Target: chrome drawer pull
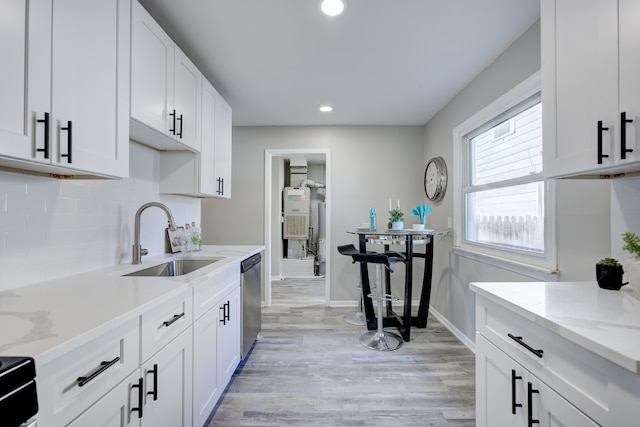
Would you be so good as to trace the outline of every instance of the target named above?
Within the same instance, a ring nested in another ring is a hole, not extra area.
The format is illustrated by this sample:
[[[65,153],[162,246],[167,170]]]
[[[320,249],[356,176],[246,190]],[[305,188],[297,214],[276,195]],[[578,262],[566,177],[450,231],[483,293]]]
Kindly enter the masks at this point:
[[[117,363],[121,358],[117,357],[110,361],[102,361],[100,367],[88,376],[79,377],[77,378],[78,386],[81,387],[85,385],[94,379],[105,371],[110,367]]]
[[[171,326],[174,323],[181,318],[185,316],[185,315],[184,311],[183,313],[174,315],[171,320],[165,321],[164,320],[163,325],[167,327]]]
[[[543,350],[541,349],[535,349],[527,344],[522,340],[522,336],[514,336],[513,334],[509,333],[508,332],[508,337],[512,339],[525,348],[534,354],[538,357],[541,358],[543,357]]]

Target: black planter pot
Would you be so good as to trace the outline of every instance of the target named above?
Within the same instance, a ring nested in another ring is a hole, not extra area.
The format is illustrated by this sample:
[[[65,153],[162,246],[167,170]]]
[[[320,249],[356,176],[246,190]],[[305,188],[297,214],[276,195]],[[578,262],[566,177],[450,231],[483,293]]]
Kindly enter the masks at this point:
[[[599,287],[604,289],[613,290],[619,290],[623,286],[627,284],[622,282],[624,272],[622,266],[612,266],[596,264],[596,277]]]

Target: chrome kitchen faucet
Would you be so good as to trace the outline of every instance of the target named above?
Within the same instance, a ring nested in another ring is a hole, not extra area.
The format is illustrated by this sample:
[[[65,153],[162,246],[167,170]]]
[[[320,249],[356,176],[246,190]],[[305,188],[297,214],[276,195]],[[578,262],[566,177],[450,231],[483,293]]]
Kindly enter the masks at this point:
[[[154,206],[162,209],[166,213],[169,223],[169,229],[174,232],[177,228],[172,213],[166,205],[158,202],[149,202],[142,205],[137,211],[135,215],[134,228],[134,240],[132,258],[132,264],[141,264],[141,257],[148,254],[148,250],[141,247],[140,240],[140,218],[143,211],[150,207]]]

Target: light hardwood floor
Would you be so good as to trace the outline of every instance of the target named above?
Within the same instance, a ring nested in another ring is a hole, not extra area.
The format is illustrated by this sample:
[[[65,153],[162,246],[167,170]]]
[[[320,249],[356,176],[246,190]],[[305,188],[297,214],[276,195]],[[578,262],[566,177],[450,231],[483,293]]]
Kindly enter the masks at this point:
[[[358,337],[366,328],[346,324],[342,319],[343,315],[352,312],[355,308],[332,308],[324,306],[324,279],[291,279],[272,282],[273,305],[263,309],[261,338],[246,361],[238,369],[210,421],[209,427],[284,426],[475,426],[475,356],[431,315],[426,329],[412,329],[410,341],[397,350],[389,352],[379,352],[367,349],[359,344]]]

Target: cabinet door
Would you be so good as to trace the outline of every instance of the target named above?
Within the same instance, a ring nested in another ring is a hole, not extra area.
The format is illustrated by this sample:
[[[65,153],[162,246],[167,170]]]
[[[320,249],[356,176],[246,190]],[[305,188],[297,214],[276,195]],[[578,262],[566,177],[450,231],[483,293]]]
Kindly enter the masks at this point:
[[[524,369],[505,354],[490,343],[481,334],[476,334],[476,425],[480,427],[505,426],[526,426],[526,406],[523,401],[526,397],[523,381],[523,375]]]
[[[545,120],[544,151],[545,171],[549,176],[566,175],[576,172],[591,171],[614,164],[619,153],[616,147],[618,130],[618,70],[617,0],[600,0],[586,3],[580,0],[550,0],[542,2],[543,44],[543,78],[554,83],[550,87],[544,82],[543,93],[547,92],[545,99]],[[602,130],[602,152],[610,157],[602,159],[602,164],[598,164],[598,121],[608,130]],[[555,97],[548,96],[555,90]]]
[[[131,411],[139,406],[139,394],[137,390],[134,386],[138,386],[139,372],[136,371],[103,397],[99,401],[68,425],[70,427],[128,427],[139,426],[140,422],[136,411]]]
[[[52,83],[53,116],[52,120],[53,138],[58,152],[53,161],[63,166],[88,171],[118,176],[128,176],[128,106],[130,26],[130,0],[103,0],[88,2],[84,0],[68,0],[54,3],[53,17]]]
[[[619,0],[619,61],[620,97],[620,114],[624,113],[627,120],[633,120],[624,124],[621,117],[619,134],[622,139],[622,128],[624,127],[625,138],[624,145],[633,152],[626,153],[626,161],[628,162],[640,160],[640,78],[640,55],[640,27],[637,19],[640,14],[640,0]]]
[[[527,402],[531,401],[532,407],[530,415],[527,415],[527,425],[537,425],[543,427],[571,427],[575,426],[586,427],[595,427],[599,425],[585,415],[546,385],[531,375],[530,380],[527,384]]]
[[[215,195],[217,186],[216,187],[215,162],[216,158],[215,147],[215,129],[216,125],[215,116],[217,99],[219,96],[217,92],[214,88],[208,81],[203,79],[202,92],[202,119],[201,148],[199,156],[199,166],[200,174],[199,178],[200,192],[207,195]]]
[[[203,426],[216,404],[225,386],[220,383],[217,371],[217,345],[218,339],[217,335],[219,318],[217,309],[211,309],[194,323],[193,330],[193,370],[195,374],[193,381],[193,408],[194,426]]]
[[[174,55],[174,43],[137,0],[132,3],[132,39],[131,48],[132,52],[131,83],[131,117],[155,130],[164,134],[168,133],[167,122],[173,109]]]
[[[51,112],[50,98],[51,26],[51,0],[16,1],[3,1],[0,16],[0,68],[3,74],[0,83],[0,155],[24,159],[36,160],[49,163],[51,157],[45,159],[45,123],[37,120],[44,120],[46,114]]]
[[[191,327],[168,344],[141,367],[145,385],[143,415],[141,425],[145,427],[167,426],[178,427],[192,426],[192,344]]]
[[[215,159],[216,195],[226,198],[231,198],[231,179],[232,137],[232,111],[230,106],[222,97],[218,95],[215,106]]]
[[[219,312],[218,350],[218,374],[221,381],[225,386],[233,374],[240,361],[240,290],[239,287],[233,291],[220,303]]]
[[[176,112],[174,132],[171,133],[172,136],[190,147],[195,151],[200,151],[201,145],[200,139],[201,87],[202,76],[200,72],[184,53],[176,46],[175,51],[174,78],[174,108]]]

